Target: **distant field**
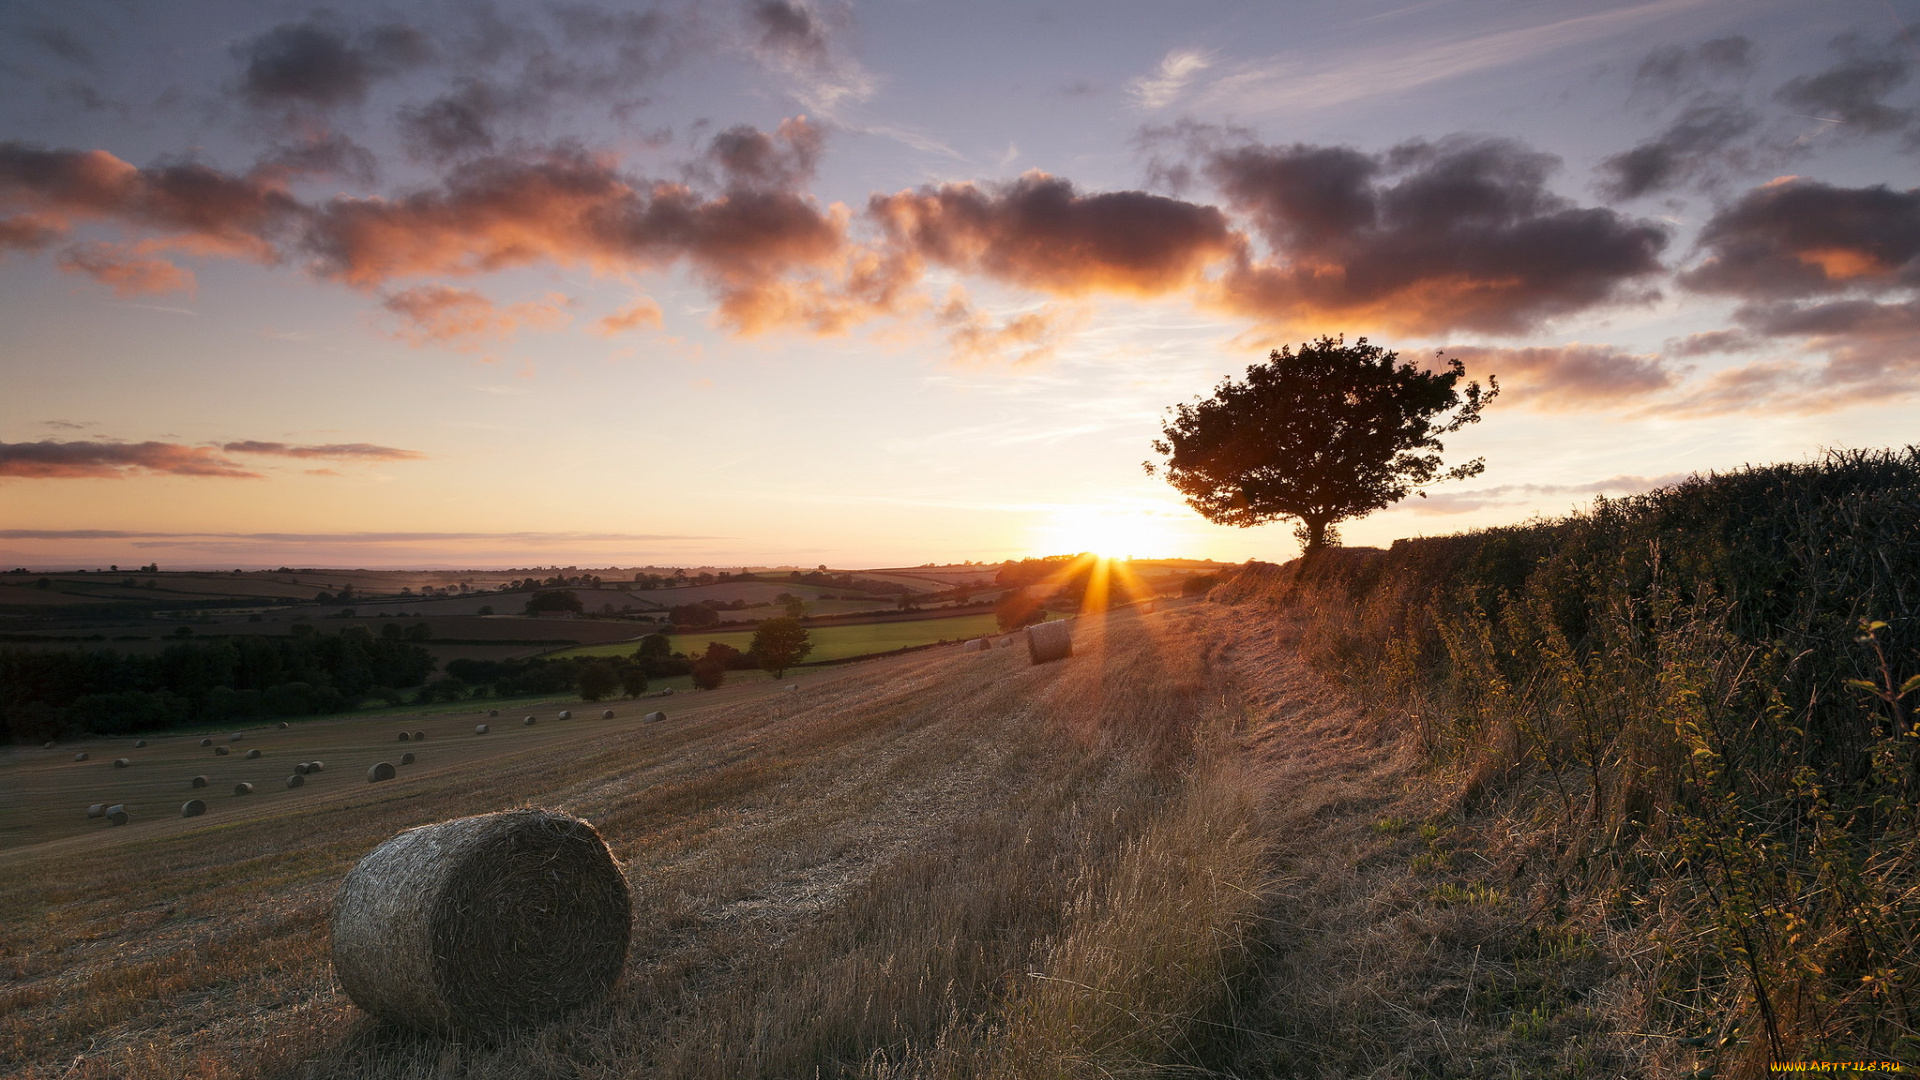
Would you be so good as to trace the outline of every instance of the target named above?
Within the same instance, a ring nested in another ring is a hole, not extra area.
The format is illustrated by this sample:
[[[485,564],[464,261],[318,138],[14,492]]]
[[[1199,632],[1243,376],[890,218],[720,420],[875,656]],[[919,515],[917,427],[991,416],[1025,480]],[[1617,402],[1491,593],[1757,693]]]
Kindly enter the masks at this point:
[[[807,658],[808,662],[840,659],[883,652],[945,640],[958,641],[998,631],[992,613],[978,613],[960,616],[894,622],[808,628],[813,648]],[[750,629],[709,632],[694,632],[672,635],[673,651],[691,653],[703,650],[709,642],[718,641],[746,652],[754,633]],[[549,655],[558,656],[628,656],[635,650],[631,642],[578,647]]]

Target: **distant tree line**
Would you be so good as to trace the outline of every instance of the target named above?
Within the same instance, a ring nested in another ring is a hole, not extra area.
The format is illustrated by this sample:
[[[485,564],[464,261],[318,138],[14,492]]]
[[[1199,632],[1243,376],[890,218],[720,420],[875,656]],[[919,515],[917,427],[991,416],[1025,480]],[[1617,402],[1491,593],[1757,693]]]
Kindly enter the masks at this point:
[[[378,638],[362,625],[326,636],[300,625],[291,636],[254,635],[210,641],[180,641],[153,655],[125,654],[111,650],[61,651],[0,648],[0,738],[34,740],[85,733],[109,734],[161,730],[198,723],[316,714],[351,709],[372,695],[398,700],[398,689],[422,685],[436,665],[428,650],[395,625]]]

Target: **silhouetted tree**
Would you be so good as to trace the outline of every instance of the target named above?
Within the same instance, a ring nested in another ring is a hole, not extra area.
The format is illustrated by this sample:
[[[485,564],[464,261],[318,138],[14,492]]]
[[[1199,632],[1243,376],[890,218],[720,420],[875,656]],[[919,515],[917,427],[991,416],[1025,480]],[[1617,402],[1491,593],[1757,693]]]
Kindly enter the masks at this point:
[[[1011,631],[1041,621],[1046,617],[1042,602],[1023,587],[1007,593],[995,604],[994,613],[998,627],[1002,632]]]
[[[761,668],[771,673],[775,679],[781,678],[786,670],[801,661],[813,649],[807,629],[793,617],[779,617],[763,621],[755,631],[748,653],[756,658]]]
[[[526,603],[525,611],[528,615],[544,612],[567,611],[578,613],[583,612],[583,604],[573,593],[562,590],[536,592]]]
[[[648,683],[646,669],[637,664],[629,663],[618,668],[617,673],[624,696],[631,698],[637,697],[647,689]]]
[[[598,701],[615,693],[621,686],[620,676],[611,662],[598,661],[581,665],[577,675],[577,689],[582,699],[591,702]]]
[[[1165,477],[1202,516],[1215,523],[1249,527],[1283,516],[1300,520],[1295,532],[1308,557],[1338,540],[1334,525],[1390,505],[1429,483],[1478,475],[1484,468],[1484,458],[1442,471],[1440,436],[1478,421],[1482,410],[1499,392],[1492,377],[1484,394],[1477,382],[1456,388],[1466,375],[1461,360],[1446,360],[1446,371],[1425,371],[1360,338],[1352,345],[1325,335],[1316,341],[1274,351],[1266,364],[1248,367],[1245,384],[1223,379],[1211,398],[1174,406],[1153,449],[1164,455]],[[1441,414],[1458,408],[1449,420],[1439,421]]]

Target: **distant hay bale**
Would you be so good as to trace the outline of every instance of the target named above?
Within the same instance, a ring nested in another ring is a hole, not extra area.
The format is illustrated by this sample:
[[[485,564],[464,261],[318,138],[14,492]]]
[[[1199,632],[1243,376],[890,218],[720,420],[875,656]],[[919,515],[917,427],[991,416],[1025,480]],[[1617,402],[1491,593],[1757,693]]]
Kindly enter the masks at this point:
[[[203,775],[197,775],[191,778],[190,785],[193,788],[206,788],[209,784],[209,778]]]
[[[523,721],[523,726],[534,726],[537,722],[536,717],[532,716],[526,716]]]
[[[201,799],[192,799],[183,804],[181,811],[181,817],[186,818],[199,816],[205,813],[208,805]]]
[[[489,729],[488,725],[484,724],[478,724],[475,729],[475,734],[484,734],[488,733]]]
[[[647,723],[654,723],[666,721],[667,717],[663,711],[653,711],[645,714],[643,720]]]
[[[50,740],[43,744],[44,749],[53,749],[57,746],[55,741]]]
[[[660,696],[666,697],[667,696],[673,696],[674,692],[673,688],[667,687],[660,692]]]
[[[1027,642],[1031,663],[1036,665],[1066,658],[1072,655],[1071,629],[1065,619],[1035,624],[1026,628]]]
[[[290,729],[290,723],[283,721],[278,724],[278,728],[282,730],[286,730]]]
[[[609,720],[615,718],[615,712],[611,709],[603,710],[602,717],[603,720]]]
[[[415,763],[416,757],[412,752],[406,752],[401,756],[399,764],[403,766]]]
[[[80,762],[89,760],[90,755],[86,752],[83,751],[75,754],[73,760],[76,762]]]
[[[797,692],[799,688],[797,684],[789,684],[784,688],[786,692]]]
[[[301,762],[294,767],[295,774],[304,776],[311,771],[311,767],[309,763]]]
[[[201,740],[199,745],[203,748],[214,746],[214,741],[209,737]]]
[[[250,760],[260,758],[262,753],[258,748],[248,749],[245,755],[246,758]]]
[[[309,762],[310,773],[317,773],[323,771],[324,763],[317,759]]]
[[[347,876],[334,901],[331,957],[340,984],[359,1007],[390,1022],[418,1029],[492,1031],[505,1026],[542,1021],[603,996],[624,967],[632,926],[632,905],[626,881],[600,836],[588,823],[557,812],[531,808],[459,819],[404,831],[374,849]]]
[[[368,769],[367,778],[369,783],[379,782],[392,779],[396,774],[395,766],[388,762],[380,762]]]
[[[131,764],[130,759],[122,757],[114,760],[113,764],[115,768],[127,768]]]
[[[140,739],[134,744],[135,748],[145,748],[148,744],[145,739]]]
[[[489,709],[487,713],[489,718],[497,718],[499,714],[497,709]]]
[[[417,730],[412,733],[413,741],[420,741],[424,740],[425,735],[424,731]]]
[[[213,750],[217,756],[227,756],[230,752],[228,747],[224,745],[216,745]]]
[[[991,644],[989,640],[983,638],[966,641],[963,645],[963,652],[971,653],[976,652],[986,651],[991,648]]]
[[[244,738],[242,733],[232,733],[229,738],[229,741],[234,742],[240,741]]]
[[[306,781],[306,775],[296,771],[286,779],[286,788],[293,789],[303,786]]]
[[[1003,648],[1012,647],[1014,643],[1015,638],[1011,635],[1000,639],[997,646]]]
[[[1141,614],[1150,614],[1154,613],[1156,606],[1154,602],[1149,601],[1138,604],[1138,609]]]
[[[235,784],[232,792],[236,796],[242,796],[251,794],[254,789],[252,783],[243,782]]]
[[[105,816],[110,823],[116,826],[128,824],[130,820],[130,815],[122,805],[116,805],[108,808]]]
[[[92,819],[104,817],[107,809],[107,804],[91,804],[87,809],[87,818]]]
[[[399,732],[397,741],[406,742],[410,740],[410,733],[404,730]]]
[[[571,712],[568,710],[561,710],[558,715],[557,719],[562,720],[568,720],[572,718]]]

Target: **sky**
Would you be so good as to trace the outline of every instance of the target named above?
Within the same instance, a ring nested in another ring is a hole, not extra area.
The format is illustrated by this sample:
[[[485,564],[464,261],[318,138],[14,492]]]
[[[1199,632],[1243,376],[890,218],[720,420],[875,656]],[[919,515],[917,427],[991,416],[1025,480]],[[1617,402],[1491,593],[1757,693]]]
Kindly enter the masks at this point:
[[[1298,551],[1289,521],[1242,529],[1209,525],[1144,468],[1168,408],[1320,334],[1367,339],[1424,365],[1452,356],[1503,388],[1480,422],[1446,438],[1448,464],[1484,457],[1485,470],[1341,527],[1350,545],[1548,517],[1713,470],[1920,441],[1920,0],[1772,0],[1060,3],[827,2],[309,4],[72,0],[0,6],[0,563],[33,567],[897,565],[1066,553],[1284,560]]]

